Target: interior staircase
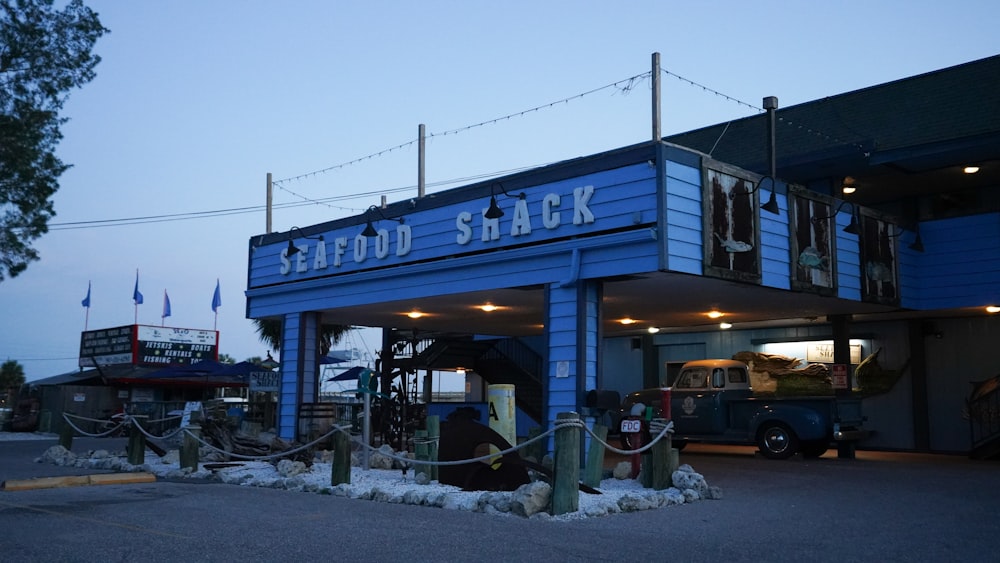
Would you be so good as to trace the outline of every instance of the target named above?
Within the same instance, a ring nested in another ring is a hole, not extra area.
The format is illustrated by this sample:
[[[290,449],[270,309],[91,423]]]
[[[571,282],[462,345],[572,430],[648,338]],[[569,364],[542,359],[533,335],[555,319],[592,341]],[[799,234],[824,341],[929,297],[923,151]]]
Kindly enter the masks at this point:
[[[477,339],[470,337],[439,337],[422,349],[415,362],[431,369],[453,369],[462,368],[473,371],[482,377],[488,384],[513,384],[515,388],[515,404],[527,415],[539,422],[543,419],[543,388],[542,383],[543,363],[540,355],[516,338],[488,339]]]

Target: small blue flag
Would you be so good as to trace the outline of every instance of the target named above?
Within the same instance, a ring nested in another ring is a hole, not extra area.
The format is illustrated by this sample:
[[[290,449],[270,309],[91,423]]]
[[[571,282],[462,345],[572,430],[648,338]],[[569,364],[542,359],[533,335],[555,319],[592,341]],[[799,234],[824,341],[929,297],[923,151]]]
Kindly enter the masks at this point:
[[[91,306],[91,284],[92,283],[88,282],[88,289],[86,297],[81,302],[83,307],[88,308]]]
[[[138,273],[138,269],[137,271],[136,280],[133,294],[133,298],[135,305],[139,305],[143,304],[143,296],[138,287],[139,278]]]
[[[171,307],[169,297],[166,290],[164,292],[164,298],[162,318],[165,318],[171,316]]]
[[[222,305],[220,286],[218,278],[217,283],[214,293],[212,303],[212,310],[217,313],[217,309]]]

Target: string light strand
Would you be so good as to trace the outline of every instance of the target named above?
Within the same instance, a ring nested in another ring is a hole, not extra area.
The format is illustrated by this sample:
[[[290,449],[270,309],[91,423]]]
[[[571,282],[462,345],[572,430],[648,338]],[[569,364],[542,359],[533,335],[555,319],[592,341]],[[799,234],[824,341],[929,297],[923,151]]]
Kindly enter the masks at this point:
[[[765,111],[763,108],[753,105],[699,83],[665,69],[661,69],[661,72],[693,86],[698,87],[705,91],[715,95],[753,110],[759,113]]]
[[[565,98],[518,112],[466,126],[437,133],[430,133],[427,137],[433,137],[451,135],[518,117],[569,102],[608,89],[613,89],[626,95],[645,79],[651,76],[651,72],[645,72],[581,93]],[[411,146],[420,140],[414,139],[386,149],[346,162],[307,173],[272,181],[272,185],[304,201],[311,202],[315,204],[326,205],[322,199],[314,199],[293,191],[283,184],[300,180],[337,170]]]
[[[562,99],[503,116],[458,128],[430,134],[429,137],[452,135],[476,128],[495,124],[502,121],[523,116],[527,114],[549,108],[575,100],[608,89],[612,88],[626,95],[631,92],[638,83],[652,75],[649,71],[613,83]]]

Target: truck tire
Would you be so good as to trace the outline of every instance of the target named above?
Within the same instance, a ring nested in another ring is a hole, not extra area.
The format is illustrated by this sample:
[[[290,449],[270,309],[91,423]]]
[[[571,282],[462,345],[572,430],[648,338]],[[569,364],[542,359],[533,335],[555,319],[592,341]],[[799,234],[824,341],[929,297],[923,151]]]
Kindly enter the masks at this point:
[[[799,447],[799,440],[795,433],[787,426],[779,422],[766,422],[758,432],[757,441],[760,452],[766,457],[770,459],[786,459],[794,455]]]
[[[815,441],[803,443],[800,448],[801,451],[804,458],[817,458],[823,455],[829,448],[829,443],[825,440],[821,440],[819,441]]]

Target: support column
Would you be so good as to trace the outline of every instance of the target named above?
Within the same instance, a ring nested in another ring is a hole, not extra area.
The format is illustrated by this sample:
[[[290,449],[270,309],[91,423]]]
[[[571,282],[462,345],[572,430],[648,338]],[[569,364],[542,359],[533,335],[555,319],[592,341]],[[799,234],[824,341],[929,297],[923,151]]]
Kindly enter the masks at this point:
[[[850,315],[832,315],[828,318],[832,324],[834,355],[834,364],[845,364],[848,368],[848,382],[847,389],[835,389],[835,396],[839,398],[851,397],[854,377],[850,351]],[[844,459],[855,459],[855,442],[838,442],[838,457]]]
[[[281,357],[281,385],[279,394],[278,417],[278,434],[282,439],[293,440],[297,438],[299,419],[299,406],[304,402],[314,402],[318,394],[316,380],[319,364],[318,336],[319,326],[317,313],[310,312],[286,315],[283,319]]]
[[[922,320],[910,320],[908,326],[910,359],[911,389],[914,442],[915,449],[919,451],[930,451],[929,403],[927,384],[927,365],[926,354],[924,346],[925,334]]]
[[[596,388],[599,339],[601,286],[599,282],[579,280],[571,284],[553,284],[548,288],[546,297],[548,354],[546,371],[544,411],[547,424],[551,428],[560,412],[580,412],[587,391]],[[555,439],[549,438],[548,451],[553,451]]]

